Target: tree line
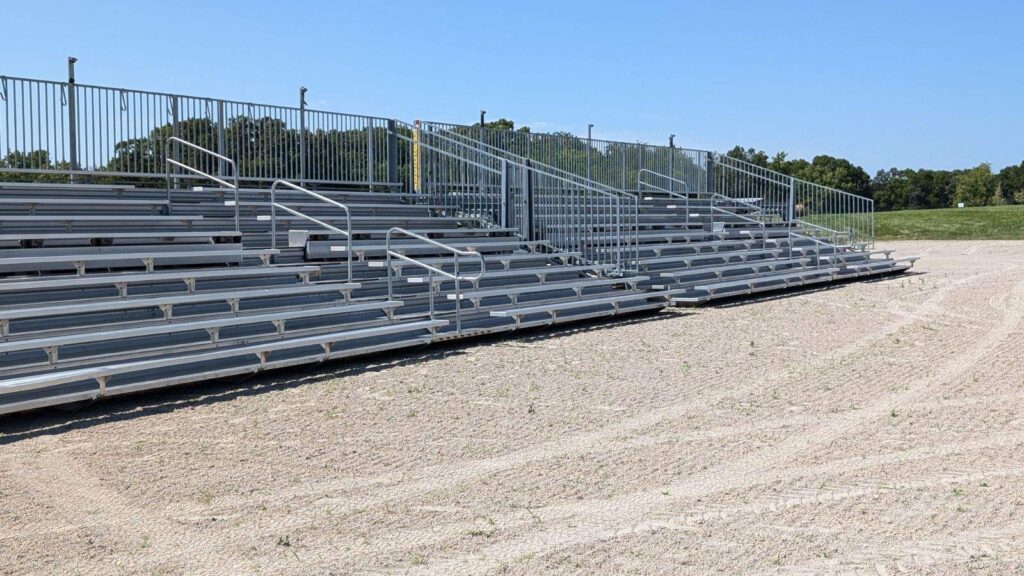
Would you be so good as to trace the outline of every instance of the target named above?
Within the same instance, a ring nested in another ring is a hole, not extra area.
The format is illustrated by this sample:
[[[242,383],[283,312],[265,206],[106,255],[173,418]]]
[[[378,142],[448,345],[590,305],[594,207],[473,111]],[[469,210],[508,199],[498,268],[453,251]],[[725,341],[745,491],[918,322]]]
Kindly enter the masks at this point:
[[[994,172],[990,164],[955,170],[893,168],[878,171],[872,178],[863,168],[845,159],[821,154],[810,160],[790,158],[785,151],[770,156],[762,150],[735,146],[725,155],[800,179],[874,199],[877,210],[894,210],[955,207],[960,203],[969,206],[1024,204],[1024,163]],[[241,176],[274,175],[291,176],[298,165],[298,131],[277,119],[239,117],[228,120],[224,133],[226,152],[237,159]],[[364,129],[310,131],[306,145],[308,165],[317,167],[315,179],[357,181],[366,179],[368,170],[373,170],[378,181],[387,177],[383,154],[367,163],[368,131]],[[550,136],[579,141],[579,147],[549,147],[540,139],[529,154],[536,159],[579,173],[583,166],[591,166],[598,181],[608,171],[612,186],[618,183],[626,143],[588,154],[586,140],[567,133],[555,133]],[[170,124],[158,127],[144,137],[116,142],[106,165],[88,167],[99,171],[160,174],[163,170],[164,142],[173,132]],[[66,170],[71,167],[66,162],[54,162],[46,150],[21,151],[13,150],[0,159],[0,167]],[[218,135],[215,125],[208,119],[194,118],[179,122],[178,133],[189,141],[215,149]],[[485,124],[484,128],[499,132],[531,133],[529,127],[516,127],[513,121],[502,118]],[[4,179],[17,180],[60,178],[59,176],[3,173]],[[204,160],[189,149],[179,151],[186,163],[200,163]],[[374,147],[383,146],[385,135],[379,130],[369,139]],[[457,130],[473,135],[479,124]]]
[[[1024,163],[993,172],[991,165],[986,162],[970,168],[950,170],[895,168],[880,170],[872,177],[862,168],[845,159],[824,155],[815,156],[812,160],[790,159],[785,151],[769,157],[764,151],[736,146],[728,152],[728,156],[801,179],[874,199],[877,210],[896,210],[955,207],[960,203],[969,206],[1024,204]]]

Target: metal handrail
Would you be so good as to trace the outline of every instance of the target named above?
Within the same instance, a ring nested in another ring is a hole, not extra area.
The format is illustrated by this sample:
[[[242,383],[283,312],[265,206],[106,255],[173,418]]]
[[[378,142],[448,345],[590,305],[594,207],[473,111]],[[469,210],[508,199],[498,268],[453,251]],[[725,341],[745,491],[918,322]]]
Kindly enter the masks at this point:
[[[235,231],[240,233],[239,190],[237,165],[234,160],[218,153],[202,147],[178,137],[172,136],[165,139],[165,178],[167,194],[168,210],[171,205],[171,173],[170,166],[175,166],[213,181],[221,185],[234,190],[234,209]],[[169,154],[170,146],[172,142],[181,144],[193,149],[204,153],[231,165],[232,169],[233,183],[228,182],[216,176],[211,175],[171,158]]]
[[[696,194],[703,194],[711,196],[711,203],[709,206],[712,212],[711,218],[712,232],[714,231],[714,212],[728,214],[745,221],[753,223],[760,226],[762,230],[762,250],[766,248],[767,237],[765,221],[761,220],[755,219],[720,208],[714,205],[714,198],[720,198],[731,203],[747,206],[759,211],[764,211],[761,207],[741,201],[730,198],[720,194],[708,192],[704,193],[699,192]],[[642,176],[644,172],[656,175],[672,181],[678,182],[686,186],[685,182],[676,179],[653,171],[648,169],[641,169],[638,175],[638,187],[643,185],[676,197],[684,198],[686,205],[686,217],[685,221],[688,225],[690,213],[689,206],[689,194],[681,194],[643,181]]]
[[[671,190],[667,190],[656,185],[644,181],[643,178],[644,173],[648,173],[666,179],[670,181],[682,183],[684,187],[688,187],[686,183],[668,176],[658,173],[648,169],[642,169],[638,172],[637,179],[638,192],[644,190],[641,186],[646,186],[675,197],[683,198],[685,203],[685,208],[686,212],[685,219],[686,224],[689,224],[690,211],[689,206],[689,194],[681,194]]]
[[[686,182],[670,176],[645,168],[638,172],[638,191],[642,191],[639,187],[641,185],[649,185],[661,190],[659,187],[650,184],[641,180],[644,173],[648,173],[667,180],[677,183],[682,184],[684,188],[683,192],[689,193],[689,184]],[[665,191],[671,195],[680,195],[680,193],[672,190]]]
[[[812,241],[815,245],[815,257],[817,269],[821,269],[821,260],[820,247],[821,245],[830,246],[833,248],[833,254],[835,254],[835,244],[830,244],[824,241],[814,237],[794,232],[789,229],[789,243],[788,247],[789,253],[789,258],[792,259],[793,243],[792,237],[801,238]]]
[[[848,241],[852,239],[852,231],[841,231],[805,221],[801,219],[796,219],[793,221],[802,226],[812,228],[823,231],[832,235],[833,243],[838,243],[838,236],[846,236]]]
[[[345,205],[322,195],[304,188],[286,180],[280,179],[274,181],[270,189],[271,201],[270,205],[271,211],[271,247],[276,249],[277,235],[277,229],[276,210],[279,208],[296,216],[310,221],[336,233],[345,235],[346,241],[347,275],[348,281],[352,282],[352,231],[351,214],[349,208]],[[293,209],[276,201],[276,192],[279,185],[285,186],[293,190],[304,193],[316,199],[329,204],[344,211],[346,223],[346,230],[343,230]]]
[[[400,259],[428,271],[429,310],[431,319],[434,318],[435,310],[434,287],[433,274],[438,274],[453,280],[455,284],[456,300],[456,332],[461,334],[461,281],[469,281],[475,285],[486,274],[486,267],[484,258],[478,251],[470,250],[461,250],[415,233],[400,227],[393,227],[388,230],[385,240],[388,295],[388,301],[393,300],[393,278],[392,257]],[[438,268],[391,250],[391,237],[396,233],[412,238],[454,254],[454,273],[450,273]],[[474,276],[459,276],[459,260],[460,256],[474,256],[480,261],[480,272]]]

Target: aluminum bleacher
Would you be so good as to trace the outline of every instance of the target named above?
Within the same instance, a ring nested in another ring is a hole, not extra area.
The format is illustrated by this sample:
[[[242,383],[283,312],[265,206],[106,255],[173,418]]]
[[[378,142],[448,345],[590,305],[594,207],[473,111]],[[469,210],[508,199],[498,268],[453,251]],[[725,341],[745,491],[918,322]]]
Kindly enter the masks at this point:
[[[555,166],[447,128],[405,124],[395,120],[338,115],[358,127],[319,147],[302,131],[255,153],[230,130],[229,118],[172,118],[169,132],[141,122],[151,155],[123,158],[112,140],[104,158],[67,150],[70,140],[51,143],[47,162],[12,160],[12,151],[26,151],[24,134],[3,142],[7,156],[0,168],[0,414],[466,337],[647,310],[907,270],[914,262],[873,248],[863,214],[812,213],[813,202],[798,204],[791,181],[789,199],[750,183],[772,178],[723,162],[745,178],[736,190],[711,177],[710,164],[689,162],[700,178],[643,168],[631,169],[636,188],[591,179],[589,171]],[[191,97],[133,92],[178,111]],[[73,96],[78,86],[7,78],[5,84],[27,83],[44,92],[59,84]],[[19,106],[8,106],[0,119],[9,127]],[[209,132],[190,133],[200,121],[211,123]],[[76,125],[71,118],[51,118],[53,124]],[[266,156],[285,149],[286,159]]]

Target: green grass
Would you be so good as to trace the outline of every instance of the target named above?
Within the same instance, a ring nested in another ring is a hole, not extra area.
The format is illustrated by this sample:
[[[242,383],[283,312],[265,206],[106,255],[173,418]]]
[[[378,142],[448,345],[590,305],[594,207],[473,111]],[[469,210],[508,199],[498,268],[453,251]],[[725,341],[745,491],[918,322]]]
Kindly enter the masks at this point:
[[[1024,240],[1024,205],[959,208],[879,212],[876,216],[876,237],[880,240]]]

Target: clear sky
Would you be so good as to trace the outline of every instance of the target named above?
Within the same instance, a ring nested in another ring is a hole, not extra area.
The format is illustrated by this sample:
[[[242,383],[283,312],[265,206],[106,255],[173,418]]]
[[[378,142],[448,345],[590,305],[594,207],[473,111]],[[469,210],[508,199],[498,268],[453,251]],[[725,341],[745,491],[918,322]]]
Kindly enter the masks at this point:
[[[300,85],[308,86],[310,107],[412,120],[417,118],[472,123],[484,107],[490,120],[505,117],[542,131],[565,130],[583,134],[592,122],[596,138],[665,143],[672,132],[679,146],[723,150],[737,144],[804,157],[822,153],[845,157],[871,172],[887,167],[956,168],[991,162],[996,170],[1024,160],[1024,2],[1014,1],[683,1],[446,1],[442,0],[316,1],[127,2],[50,0],[5,3],[0,31],[0,74],[51,79],[65,78],[67,55],[78,56],[78,82],[293,105]]]

